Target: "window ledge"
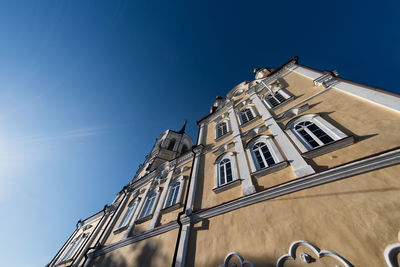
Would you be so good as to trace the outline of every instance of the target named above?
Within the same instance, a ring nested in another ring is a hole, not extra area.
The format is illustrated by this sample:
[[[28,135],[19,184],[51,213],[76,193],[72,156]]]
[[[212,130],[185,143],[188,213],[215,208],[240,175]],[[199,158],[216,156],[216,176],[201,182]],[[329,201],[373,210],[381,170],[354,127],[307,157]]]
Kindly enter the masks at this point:
[[[151,214],[147,216],[136,220],[135,223],[135,224],[139,224],[149,220],[152,219],[153,215],[154,214]]]
[[[277,163],[262,169],[254,172],[251,174],[255,176],[254,177],[258,178],[262,176],[264,176],[271,173],[278,171],[286,167],[288,163],[286,162],[288,161],[284,161]]]
[[[240,125],[241,127],[245,127],[253,122],[259,118],[261,117],[258,115],[257,115],[251,120],[247,121],[247,122]]]
[[[180,208],[183,206],[181,203],[177,203],[173,205],[162,209],[161,212],[162,214],[167,213]]]
[[[233,131],[229,131],[223,135],[216,138],[215,139],[214,141],[217,142],[223,139],[233,133],[231,132]]]
[[[344,138],[316,148],[312,150],[306,152],[302,154],[303,157],[308,158],[313,158],[339,149],[350,145],[354,143],[354,138],[353,136],[349,136]]]
[[[237,186],[241,184],[241,179],[237,179],[228,183],[213,189],[211,189],[215,192],[213,193],[219,193],[229,189]]]
[[[114,235],[115,234],[119,233],[127,229],[128,227],[128,225],[126,225],[121,227],[120,227],[113,231]]]

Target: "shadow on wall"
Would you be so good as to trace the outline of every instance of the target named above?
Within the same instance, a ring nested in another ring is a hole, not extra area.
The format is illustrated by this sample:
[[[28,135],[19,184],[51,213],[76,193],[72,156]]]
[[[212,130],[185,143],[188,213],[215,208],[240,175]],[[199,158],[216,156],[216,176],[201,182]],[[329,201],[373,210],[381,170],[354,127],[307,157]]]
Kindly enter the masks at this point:
[[[108,253],[100,260],[95,262],[92,266],[95,267],[104,267],[108,266],[113,267],[131,267],[154,266],[161,262],[165,263],[165,266],[170,266],[171,263],[169,263],[167,258],[163,254],[159,253],[160,248],[160,244],[154,241],[150,240],[145,240],[141,241],[146,243],[142,246],[139,246],[139,244],[133,244],[129,250],[125,250],[125,255],[123,256],[119,253]]]

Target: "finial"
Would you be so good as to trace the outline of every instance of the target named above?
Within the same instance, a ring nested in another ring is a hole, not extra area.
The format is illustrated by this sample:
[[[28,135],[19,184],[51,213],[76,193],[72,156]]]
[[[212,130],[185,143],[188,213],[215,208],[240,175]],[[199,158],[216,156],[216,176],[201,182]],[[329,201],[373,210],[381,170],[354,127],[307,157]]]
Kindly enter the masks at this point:
[[[186,118],[184,124],[181,129],[178,133],[181,134],[185,133],[186,123],[187,125],[187,120]]]

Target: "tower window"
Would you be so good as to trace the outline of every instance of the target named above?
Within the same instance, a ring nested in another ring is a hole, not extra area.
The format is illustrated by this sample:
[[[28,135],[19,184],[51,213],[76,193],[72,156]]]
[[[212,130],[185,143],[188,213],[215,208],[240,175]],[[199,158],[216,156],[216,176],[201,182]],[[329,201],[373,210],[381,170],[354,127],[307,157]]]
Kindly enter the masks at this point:
[[[221,137],[226,134],[228,133],[228,129],[227,122],[225,121],[220,123],[219,123],[216,128],[216,136],[217,138]]]
[[[175,139],[171,139],[167,148],[169,150],[173,151],[175,144],[176,140]]]

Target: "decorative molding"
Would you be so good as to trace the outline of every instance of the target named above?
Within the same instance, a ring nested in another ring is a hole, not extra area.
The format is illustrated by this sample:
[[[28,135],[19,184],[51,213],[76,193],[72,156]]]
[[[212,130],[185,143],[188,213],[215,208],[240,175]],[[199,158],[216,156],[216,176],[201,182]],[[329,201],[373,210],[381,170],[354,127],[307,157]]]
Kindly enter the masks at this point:
[[[394,243],[396,244],[392,244],[386,247],[384,251],[384,256],[386,263],[388,266],[389,267],[399,267],[398,256],[400,252],[400,243]],[[400,240],[400,231],[399,233],[399,242]]]
[[[247,132],[242,134],[242,140],[245,141],[249,140],[261,133],[267,130],[267,127],[263,121],[262,124],[260,127],[255,127]]]
[[[308,242],[303,240],[299,240],[292,243],[287,254],[284,255],[279,258],[276,264],[276,267],[283,267],[286,260],[296,260],[296,250],[297,250],[299,246],[303,245],[309,248],[313,251],[316,256],[317,260],[323,257],[330,257],[335,259],[342,265],[337,265],[335,266],[348,267],[353,267],[353,265],[345,259],[339,255],[337,253],[326,250],[320,250],[319,248],[312,244]],[[308,254],[303,252],[300,257],[302,261],[306,263],[310,263],[316,261],[312,256]]]
[[[214,155],[219,155],[223,153],[227,150],[231,148],[235,145],[234,142],[229,142],[231,143],[226,143],[219,146],[216,150],[212,151]]]
[[[246,266],[255,267],[255,266],[252,262],[245,260],[244,259],[239,253],[235,252],[230,252],[226,257],[223,264],[219,265],[219,267],[223,267],[236,266],[238,265],[234,264],[229,265],[229,261],[230,262],[232,258],[237,258],[239,261],[242,267]]]
[[[322,86],[325,88],[329,88],[333,86],[339,82],[335,77],[338,76],[331,72],[326,71],[320,76],[313,80],[314,85],[317,86]]]
[[[267,200],[275,198],[309,188],[339,180],[378,169],[394,165],[400,163],[400,148],[397,148],[390,151],[363,159],[330,169],[326,171],[306,176],[300,179],[296,179],[268,189],[238,198],[223,204],[192,213],[191,218],[182,217],[181,222],[183,223],[188,220],[195,223],[205,219],[220,215],[247,206]]]
[[[361,98],[365,100],[385,107],[397,112],[400,112],[400,98],[374,89],[368,86],[363,85],[344,80],[345,79],[339,79],[340,82],[334,85],[333,84],[333,88],[340,90],[354,96]],[[296,64],[296,68],[293,69],[293,71],[314,80],[321,75],[321,72],[319,71],[304,67],[300,65]]]
[[[298,108],[293,108],[284,112],[284,114],[280,117],[275,120],[278,122],[282,122],[293,117],[298,115],[309,109],[309,105],[307,104],[304,105]]]

